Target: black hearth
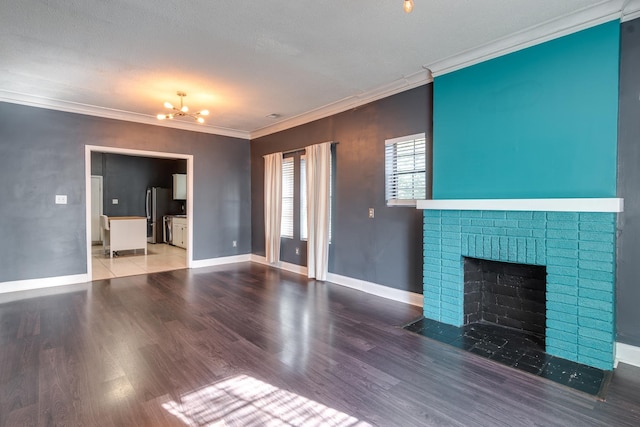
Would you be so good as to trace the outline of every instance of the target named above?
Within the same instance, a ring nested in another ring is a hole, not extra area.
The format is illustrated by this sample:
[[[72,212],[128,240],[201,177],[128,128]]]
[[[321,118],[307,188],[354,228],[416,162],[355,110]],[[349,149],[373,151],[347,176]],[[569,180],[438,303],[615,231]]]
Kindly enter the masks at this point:
[[[543,350],[543,346],[538,335],[496,325],[484,322],[480,322],[459,327],[441,323],[427,318],[423,318],[404,326],[407,330],[492,360],[501,364],[545,378],[583,392],[603,398],[606,391],[606,386],[612,373],[589,366],[550,355]]]
[[[464,257],[464,326],[458,327],[424,317],[404,327],[408,330],[526,372],[543,377],[593,395],[603,396],[607,380],[611,377],[605,371],[572,361],[553,356],[545,352],[546,304],[546,267],[536,265],[511,263]]]

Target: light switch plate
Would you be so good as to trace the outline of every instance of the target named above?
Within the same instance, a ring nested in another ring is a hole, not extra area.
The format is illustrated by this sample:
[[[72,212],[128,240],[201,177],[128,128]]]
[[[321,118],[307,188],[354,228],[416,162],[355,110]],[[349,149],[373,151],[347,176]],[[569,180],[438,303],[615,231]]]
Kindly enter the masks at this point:
[[[118,203],[118,199],[112,199],[112,203],[113,205],[117,205]]]
[[[374,219],[375,213],[374,208],[369,208],[368,213],[368,218],[372,219],[373,217]]]
[[[67,204],[67,195],[56,195],[55,198],[55,204]]]

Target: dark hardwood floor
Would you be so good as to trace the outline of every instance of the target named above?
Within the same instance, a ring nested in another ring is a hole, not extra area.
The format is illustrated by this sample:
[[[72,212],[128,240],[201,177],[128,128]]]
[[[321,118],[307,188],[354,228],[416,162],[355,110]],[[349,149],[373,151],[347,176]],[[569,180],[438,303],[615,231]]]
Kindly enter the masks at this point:
[[[640,426],[640,369],[623,364],[615,371],[604,401],[404,330],[400,327],[420,316],[420,309],[335,285],[314,282],[297,275],[254,264],[246,263],[204,269],[175,271],[113,279],[51,290],[0,295],[0,426],[134,426],[237,425],[440,426]]]

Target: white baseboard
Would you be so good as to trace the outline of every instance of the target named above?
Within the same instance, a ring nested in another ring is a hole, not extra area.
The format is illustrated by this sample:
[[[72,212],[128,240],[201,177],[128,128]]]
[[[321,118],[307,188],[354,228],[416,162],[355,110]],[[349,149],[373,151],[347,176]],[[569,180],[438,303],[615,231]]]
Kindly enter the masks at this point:
[[[392,288],[374,283],[328,272],[327,281],[340,285],[385,298],[417,306],[423,306],[423,295]],[[82,283],[92,281],[88,274],[75,275],[5,282],[0,283],[0,294],[12,292],[38,289]],[[264,257],[253,254],[244,254],[231,256],[192,261],[190,268],[201,268],[249,261],[270,266],[301,275],[307,276],[307,267],[285,262],[280,262],[276,264],[269,264]]]
[[[629,364],[635,366],[640,367],[640,347],[638,347],[622,343],[616,342],[615,347],[615,367],[617,367],[618,363],[621,362]]]
[[[251,254],[251,261],[261,264],[281,269],[287,271],[295,273],[306,276],[308,271],[306,266],[302,266],[294,264],[281,261],[277,263],[273,264],[268,263],[265,257],[253,254]]]
[[[20,280],[16,281],[0,282],[0,294],[14,292],[41,289],[75,284],[87,282],[91,282],[91,278],[89,274],[80,274],[76,275],[61,276],[36,279]],[[241,255],[232,256],[209,259],[192,261],[190,268],[196,268],[221,265],[240,262],[249,262],[251,259],[250,253]]]
[[[333,283],[392,300],[418,306],[423,306],[423,295],[393,288],[375,283],[353,278],[332,273],[328,273],[327,277],[327,281]],[[251,261],[307,276],[307,267],[284,262],[280,262],[276,264],[271,264],[267,263],[265,257],[251,254]]]
[[[408,304],[423,307],[423,295],[412,292],[397,289],[375,283],[353,278],[332,273],[328,273],[327,278],[328,281],[347,287],[355,289],[384,298]]]
[[[200,260],[193,260],[190,264],[190,268],[199,268],[215,266],[223,265],[227,264],[243,262],[247,262],[251,261],[251,254],[243,254],[241,255],[236,255],[232,256],[222,257]]]
[[[84,274],[52,277],[36,279],[31,279],[14,281],[2,282],[0,284],[0,294],[5,293],[30,290],[47,288],[82,283],[91,281],[90,275]]]

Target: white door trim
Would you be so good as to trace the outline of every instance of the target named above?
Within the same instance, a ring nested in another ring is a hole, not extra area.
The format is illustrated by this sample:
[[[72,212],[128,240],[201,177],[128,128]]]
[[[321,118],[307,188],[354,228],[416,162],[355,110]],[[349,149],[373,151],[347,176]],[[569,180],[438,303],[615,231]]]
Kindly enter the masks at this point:
[[[184,154],[123,148],[104,146],[85,145],[85,177],[86,199],[85,203],[86,207],[86,235],[87,265],[87,273],[90,281],[92,277],[91,247],[91,153],[94,152],[120,154],[144,157],[183,159],[187,160],[187,212],[188,230],[187,253],[187,268],[193,268],[193,187],[194,165],[194,156],[189,154]]]
[[[100,198],[99,201],[98,224],[100,224],[100,215],[104,214],[103,199],[103,176],[97,175],[91,175],[90,180],[96,179],[99,183]],[[99,234],[99,240],[102,241],[103,239],[102,230],[100,226]],[[91,194],[91,198],[89,201],[91,204],[93,201],[93,194]],[[91,233],[93,234],[94,230],[93,229],[93,224],[91,224]],[[96,242],[92,237],[92,244]]]

